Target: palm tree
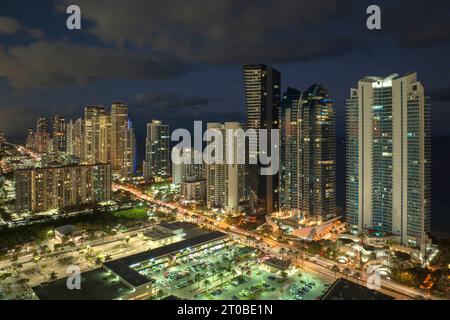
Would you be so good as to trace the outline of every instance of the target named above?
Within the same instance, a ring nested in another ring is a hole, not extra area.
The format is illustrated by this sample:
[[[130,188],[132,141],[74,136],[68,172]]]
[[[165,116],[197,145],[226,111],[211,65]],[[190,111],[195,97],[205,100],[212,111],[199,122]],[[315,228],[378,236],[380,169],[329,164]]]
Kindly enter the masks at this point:
[[[102,263],[102,259],[98,256],[97,255],[94,259],[94,264],[97,265],[101,265]]]
[[[194,276],[194,280],[197,284],[197,290],[200,286],[200,280],[204,277],[201,274],[197,273]]]
[[[346,278],[351,274],[351,270],[350,269],[346,267],[347,268],[344,268],[343,272],[346,276]]]
[[[208,291],[208,286],[210,285],[210,281],[207,279],[206,278],[203,282],[203,284],[205,287],[206,291]]]
[[[52,271],[49,275],[50,281],[52,281],[52,282],[57,280],[57,273],[54,271]]]
[[[283,256],[286,252],[286,250],[283,246],[281,249],[280,247],[279,253],[281,256],[281,261],[283,258]]]
[[[109,254],[108,254],[104,257],[104,261],[107,262],[113,261],[112,260],[112,256]]]
[[[337,265],[333,265],[333,268],[332,266],[331,271],[333,271],[335,276],[335,280],[337,276],[336,274],[339,272],[340,272],[340,270],[338,266]]]
[[[361,277],[361,273],[357,271],[353,274],[354,279],[355,277],[357,281],[357,282],[358,284]]]

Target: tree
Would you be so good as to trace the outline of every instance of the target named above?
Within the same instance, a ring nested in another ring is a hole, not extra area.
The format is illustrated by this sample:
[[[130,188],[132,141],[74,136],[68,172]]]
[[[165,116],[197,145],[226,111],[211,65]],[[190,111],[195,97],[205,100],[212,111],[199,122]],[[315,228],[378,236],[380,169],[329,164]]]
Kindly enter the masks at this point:
[[[94,264],[97,265],[101,265],[103,261],[102,260],[99,256],[96,256],[94,260]]]
[[[208,291],[208,286],[212,283],[207,279],[206,278],[203,282],[203,284],[205,287],[206,291]]]
[[[343,272],[346,276],[346,278],[351,274],[351,270],[350,269],[346,267],[347,268],[344,268]]]
[[[109,262],[112,261],[112,256],[109,254],[107,254],[104,259],[105,262]]]
[[[52,271],[49,275],[50,281],[52,281],[52,282],[57,280],[57,273],[54,271]]]
[[[197,273],[194,276],[194,280],[197,284],[197,288],[201,287],[200,286],[200,281],[202,280],[203,276],[201,274]]]
[[[353,275],[353,276],[357,281],[358,284],[359,282],[359,281],[361,277],[361,276],[360,272],[356,271]]]
[[[286,250],[283,246],[281,249],[280,247],[279,253],[281,257],[282,260],[283,258],[283,256],[286,252]]]
[[[334,266],[330,269],[334,272],[335,278],[336,279],[338,271],[339,273],[340,271],[340,270],[338,266],[336,265],[332,265]]]

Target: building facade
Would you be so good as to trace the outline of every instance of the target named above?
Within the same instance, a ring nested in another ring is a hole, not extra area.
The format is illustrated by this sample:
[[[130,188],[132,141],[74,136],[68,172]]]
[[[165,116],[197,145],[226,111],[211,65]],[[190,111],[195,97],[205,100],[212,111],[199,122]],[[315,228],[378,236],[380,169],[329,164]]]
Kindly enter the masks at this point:
[[[181,183],[189,180],[200,181],[206,179],[205,173],[205,169],[203,163],[203,156],[202,152],[196,150],[191,148],[187,148],[181,149],[175,147],[173,148],[174,156],[181,157],[176,162],[172,162],[172,176],[174,184],[181,184]]]
[[[65,118],[59,116],[55,116],[53,120],[53,130],[52,134],[53,138],[53,151],[56,152],[65,153],[67,150],[67,141],[66,122]]]
[[[288,87],[286,92],[283,96],[281,107],[280,126],[281,124],[280,133],[280,209],[288,211],[298,211],[299,207],[298,170],[298,158],[299,120],[298,113],[300,108],[301,92],[293,88]]]
[[[271,140],[271,129],[279,129],[279,114],[281,95],[280,87],[281,85],[281,76],[278,71],[265,65],[245,65],[243,69],[246,103],[247,125],[247,129],[253,129],[257,131],[256,145],[249,145],[249,150],[257,150],[256,153],[250,151],[248,155],[248,159],[256,158],[258,163],[254,164],[248,165],[249,201],[249,207],[251,214],[259,216],[271,213],[278,210],[279,201],[278,174],[264,176],[259,173],[262,165],[259,161],[259,129],[268,129],[268,145]],[[269,146],[266,150],[272,150]]]
[[[36,130],[34,134],[34,150],[38,153],[46,153],[48,150],[50,137],[49,135],[49,131],[48,122],[46,118],[39,118],[37,121],[36,126]]]
[[[213,147],[207,153],[205,166],[207,187],[206,194],[206,199],[208,208],[216,208],[223,209],[229,213],[237,213],[239,210],[239,204],[246,200],[245,165],[238,162],[238,146],[243,143],[238,136],[234,135],[231,140],[226,139],[228,130],[234,133],[242,128],[240,124],[236,122],[228,122],[223,124],[219,123],[208,123],[207,129],[216,131],[219,135],[223,137],[223,143],[219,143],[217,147]],[[211,147],[215,140],[213,138],[208,144],[207,148]],[[231,150],[234,150],[230,156]]]
[[[98,165],[81,165],[58,167],[38,168],[18,170],[15,171],[16,204],[18,212],[32,211],[33,212],[40,212],[55,209],[59,209],[72,206],[90,204],[110,200],[111,196],[111,169],[109,164],[100,164]]]
[[[123,165],[124,153],[124,149],[123,128],[127,125],[128,121],[128,107],[120,102],[113,102],[111,109],[111,164],[113,172],[120,172]]]
[[[394,74],[388,77],[367,77],[359,81],[357,89],[351,89],[351,94],[347,102],[347,188],[346,213],[348,223],[358,231],[371,230],[386,234],[397,235],[403,245],[419,246],[424,243],[430,230],[431,196],[431,151],[430,104],[424,93],[424,88],[417,78],[416,73],[410,73],[404,76]]]
[[[182,182],[181,181],[180,189],[180,193],[183,200],[190,201],[204,201],[206,198],[206,192],[207,184],[206,180],[193,180],[187,179],[186,181]]]
[[[170,166],[171,162],[170,157],[170,130],[169,125],[165,124],[158,120],[152,120],[152,122],[147,124],[146,153],[146,157],[143,164],[144,170],[144,178],[147,180],[153,180],[166,179],[171,176]]]
[[[289,88],[283,97],[281,117],[282,132],[281,137],[281,206],[283,210],[287,210],[299,219],[307,218],[324,221],[336,216],[336,141],[335,110],[327,91],[322,85],[315,84],[303,93],[295,89]]]

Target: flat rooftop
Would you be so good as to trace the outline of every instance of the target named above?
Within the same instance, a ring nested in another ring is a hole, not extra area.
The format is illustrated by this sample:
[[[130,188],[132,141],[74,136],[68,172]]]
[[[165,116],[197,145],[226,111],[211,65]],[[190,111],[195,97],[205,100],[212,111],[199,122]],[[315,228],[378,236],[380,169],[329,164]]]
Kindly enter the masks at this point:
[[[105,263],[103,265],[121,277],[132,286],[137,287],[152,281],[132,268],[132,266],[147,260],[156,259],[178,252],[184,249],[191,248],[214,241],[227,238],[227,234],[216,231],[199,235],[195,237],[150,250],[139,253]]]
[[[375,290],[372,290],[364,286],[355,283],[343,278],[339,278],[341,279],[336,280],[332,286],[325,292],[321,299],[322,300],[394,300],[394,298],[390,296],[384,294]]]
[[[188,229],[196,228],[197,226],[193,224],[186,222],[175,221],[175,222],[168,223],[170,222],[160,222],[158,226],[160,226],[169,230],[173,231],[181,229],[185,230]]]
[[[264,260],[264,264],[277,269],[280,270],[284,271],[288,269],[291,265],[291,261],[289,260],[281,260],[276,258],[272,258],[265,261]]]
[[[68,278],[59,279],[53,282],[34,287],[33,290],[39,298],[41,300],[113,300],[131,292],[131,288],[119,280],[118,280],[116,276],[110,274],[102,268],[81,273],[81,289],[68,290],[66,282]]]
[[[163,239],[171,237],[175,235],[172,231],[166,232],[161,231],[156,228],[153,228],[152,230],[145,232],[144,231],[144,236],[154,241]]]

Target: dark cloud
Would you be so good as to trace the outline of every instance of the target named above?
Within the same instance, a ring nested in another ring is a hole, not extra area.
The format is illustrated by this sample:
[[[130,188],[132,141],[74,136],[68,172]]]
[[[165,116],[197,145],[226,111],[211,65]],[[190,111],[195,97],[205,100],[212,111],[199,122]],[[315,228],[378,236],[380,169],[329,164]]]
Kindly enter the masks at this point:
[[[21,25],[14,19],[13,18],[0,16],[0,33],[11,34],[13,34],[17,32],[21,29]]]
[[[383,28],[388,32],[392,34],[397,41],[402,45],[408,48],[422,48],[450,44],[450,1],[446,0],[428,0],[392,1],[383,1],[381,7],[386,10],[381,12],[384,20]]]
[[[0,113],[0,130],[4,131],[7,135],[14,136],[24,136],[27,132],[27,128],[35,128],[36,120],[41,117],[46,117],[50,120],[56,115],[65,116],[67,119],[74,118],[81,113],[81,108],[78,106],[68,107],[62,108],[56,105],[43,107],[29,106],[22,104],[18,104],[14,105],[2,105]]]
[[[132,106],[136,108],[141,108],[160,109],[164,111],[170,111],[169,109],[187,108],[191,109],[197,107],[210,105],[211,99],[206,97],[192,96],[183,96],[179,94],[175,93],[155,92],[146,93],[138,94],[136,98],[136,103]]]
[[[132,44],[142,48],[148,48],[153,52],[174,57],[195,64],[240,64],[257,61],[270,63],[306,61],[322,57],[342,54],[351,51],[358,43],[351,35],[338,33],[335,24],[344,21],[352,11],[351,1],[326,0],[258,1],[222,0],[208,1],[207,6],[204,0],[178,1],[171,0],[161,1],[109,1],[105,0],[93,1],[81,0],[76,2],[82,9],[83,17],[92,21],[94,26],[87,30],[109,44],[123,45]]]
[[[16,46],[5,49],[0,47],[0,75],[6,78],[14,88],[40,88],[73,84],[84,85],[94,80],[109,79],[135,80],[144,79],[164,79],[185,73],[189,70],[188,66],[175,60],[160,60],[154,59],[143,53],[138,53],[124,49],[114,49],[103,47],[82,45],[64,41],[53,43],[41,41],[24,46]]]
[[[40,30],[38,29],[28,28],[24,26],[14,19],[10,17],[8,17],[0,16],[0,33],[7,34],[11,35],[20,32],[24,32],[29,34],[32,38],[36,39],[40,39],[44,37],[44,33]]]
[[[431,97],[432,101],[441,102],[446,102],[450,101],[450,87],[444,87],[446,88],[442,88],[432,89],[427,91],[426,94]]]

